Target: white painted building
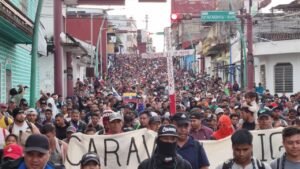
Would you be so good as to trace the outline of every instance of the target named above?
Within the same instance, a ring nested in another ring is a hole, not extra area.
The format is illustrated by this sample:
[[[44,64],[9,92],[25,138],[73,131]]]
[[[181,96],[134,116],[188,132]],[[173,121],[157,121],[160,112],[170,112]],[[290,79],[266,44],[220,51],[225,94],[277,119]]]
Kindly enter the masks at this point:
[[[130,53],[134,47],[135,46],[137,46],[136,38],[137,32],[136,21],[131,18],[127,18],[127,16],[125,15],[109,15],[108,17],[108,21],[110,25],[111,25],[116,29],[117,35],[119,37],[123,47],[122,48],[120,52],[125,53]]]
[[[269,89],[271,93],[281,93],[286,92],[284,93],[291,94],[300,91],[300,77],[298,73],[300,72],[300,40],[286,40],[282,41],[260,42],[254,44],[254,55],[258,62],[255,68],[255,82],[261,82],[265,84],[266,89]]]
[[[61,35],[62,47],[63,45],[62,52],[62,58],[63,56],[62,63],[62,68],[64,73],[63,76],[63,93],[60,93],[64,96],[67,96],[67,81],[68,77],[67,62],[67,52],[71,52],[72,63],[71,61],[73,82],[74,86],[77,78],[83,79],[86,78],[86,67],[91,67],[92,61],[94,59],[89,56],[93,56],[90,52],[95,50],[95,47],[87,43],[74,38],[67,35],[62,32]],[[53,45],[54,23],[54,16],[53,11],[54,0],[45,0],[41,16],[41,23],[44,25],[46,38],[49,46],[47,56],[43,56],[39,58],[39,63],[40,71],[39,69],[40,79],[40,89],[46,92],[53,93],[54,91],[54,68],[55,70],[54,61],[54,53],[51,47]],[[72,48],[68,47],[68,44],[73,44],[71,43],[80,44]],[[63,6],[63,14],[65,18],[65,14],[66,10],[65,6]]]

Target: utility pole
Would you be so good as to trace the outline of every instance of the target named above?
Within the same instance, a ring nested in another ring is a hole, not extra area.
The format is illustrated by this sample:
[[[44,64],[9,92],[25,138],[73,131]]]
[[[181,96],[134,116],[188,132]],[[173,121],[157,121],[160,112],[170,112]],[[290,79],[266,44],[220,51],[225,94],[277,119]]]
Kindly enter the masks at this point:
[[[251,12],[252,4],[252,0],[250,0],[249,3],[249,10],[247,16],[247,41],[248,41],[247,45],[248,49],[247,58],[247,79],[248,77],[247,84],[247,89],[249,90],[253,90],[254,86],[254,64],[253,47],[253,26]]]
[[[40,19],[43,2],[43,0],[39,0],[38,3],[35,19],[34,26],[34,31],[32,49],[31,57],[32,55],[31,62],[31,72],[30,91],[30,107],[35,107],[36,96],[37,92],[36,85],[37,81],[36,80],[37,73],[36,72],[37,63],[38,53],[38,47],[39,41],[38,43],[39,31]]]

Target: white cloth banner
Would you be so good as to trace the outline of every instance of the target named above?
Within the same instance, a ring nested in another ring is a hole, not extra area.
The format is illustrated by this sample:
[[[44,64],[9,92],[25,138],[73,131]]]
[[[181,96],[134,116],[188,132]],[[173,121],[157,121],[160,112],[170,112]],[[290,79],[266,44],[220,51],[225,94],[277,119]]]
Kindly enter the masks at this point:
[[[284,150],[282,146],[282,137],[281,133],[283,128],[277,128],[275,129],[263,130],[259,130],[251,131],[251,132],[253,136],[253,153],[256,158],[265,162],[269,162],[274,159],[280,156]],[[232,146],[230,137],[228,137],[221,140],[215,141],[202,141],[205,150],[209,160],[211,169],[215,169],[218,165],[233,157]]]
[[[77,133],[78,134],[73,135],[70,141],[68,151],[68,156],[66,164],[66,169],[80,169],[80,160],[83,154],[89,151],[96,151],[100,157],[102,169],[136,169],[141,161],[151,156],[153,150],[156,133],[146,129],[143,129],[116,135],[95,135],[91,136]],[[263,161],[268,162],[280,156],[284,151],[282,144],[282,138],[281,133],[283,128],[276,128],[276,129],[252,131],[253,139],[253,152],[255,157]],[[232,157],[232,147],[230,137],[228,137],[221,140],[215,141],[202,141],[202,142],[210,163],[210,168],[213,169],[220,164]]]
[[[115,135],[86,135],[79,133],[73,134],[69,144],[66,163],[66,169],[80,169],[80,162],[82,155],[88,152],[96,152],[100,157],[101,165],[101,169],[136,169],[141,161],[151,156],[153,149],[156,136],[156,133],[150,130],[145,129],[141,129],[135,131],[123,133]]]

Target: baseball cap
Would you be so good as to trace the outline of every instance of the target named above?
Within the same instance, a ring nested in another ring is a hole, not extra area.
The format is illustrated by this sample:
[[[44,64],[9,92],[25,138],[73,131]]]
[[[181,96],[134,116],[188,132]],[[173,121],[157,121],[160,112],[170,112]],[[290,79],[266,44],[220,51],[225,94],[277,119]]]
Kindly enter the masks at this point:
[[[21,100],[21,104],[25,106],[28,106],[28,104],[27,100],[23,100],[22,102]]]
[[[46,136],[39,134],[31,134],[26,141],[25,146],[24,152],[30,152],[34,151],[42,153],[44,153],[44,154],[48,152],[50,148],[49,143],[49,142]]]
[[[8,107],[7,104],[3,103],[0,103],[0,108],[7,108]]]
[[[277,110],[281,110],[282,111],[283,110],[282,106],[277,105],[276,107],[273,107],[273,111]]]
[[[68,133],[69,132],[76,133],[76,128],[73,126],[69,126],[66,131]]]
[[[150,116],[149,124],[152,124],[157,122],[161,122],[161,118],[158,116],[152,116],[151,118]]]
[[[53,110],[49,107],[45,107],[47,108],[44,110],[48,111],[52,111]]]
[[[222,108],[218,108],[215,110],[215,114],[218,115],[225,112],[224,111]]]
[[[199,120],[204,118],[204,113],[196,112],[194,112],[190,114],[190,119],[199,119]]]
[[[234,110],[240,109],[241,107],[239,104],[234,106]]]
[[[25,111],[26,115],[29,114],[33,114],[37,115],[38,113],[37,112],[34,108],[30,108]]]
[[[176,113],[172,118],[172,120],[176,122],[178,125],[187,124],[191,121],[190,120],[187,114],[183,113]]]
[[[82,166],[86,165],[88,162],[93,161],[99,165],[100,165],[100,161],[99,157],[96,153],[92,152],[89,152],[87,153],[82,156],[81,163]]]
[[[132,109],[130,110],[135,110],[136,108],[136,103],[132,102],[127,103],[124,107],[125,108]]]
[[[21,146],[17,144],[9,144],[11,145],[7,145],[3,150],[3,157],[6,158],[10,158],[14,160],[15,160],[23,156],[23,150],[22,146]]]
[[[195,107],[191,109],[190,112],[191,113],[198,112],[199,113],[203,111],[199,108],[197,107]]]
[[[118,112],[114,112],[110,114],[109,117],[109,122],[111,122],[115,120],[119,120],[123,121],[123,116]]]
[[[16,108],[14,109],[12,115],[13,113],[13,118],[14,118],[19,114],[24,113],[24,110],[20,109],[21,108]]]
[[[207,93],[206,96],[207,98],[212,99],[213,99],[213,97],[211,93]]]
[[[207,118],[205,119],[208,121],[217,120],[217,118],[215,114],[209,114]]]
[[[163,136],[173,136],[178,137],[178,135],[176,127],[174,125],[168,124],[170,125],[164,125],[160,126],[160,128],[158,130],[158,137]]]
[[[267,109],[262,109],[258,111],[258,118],[265,117],[271,117],[271,112]]]

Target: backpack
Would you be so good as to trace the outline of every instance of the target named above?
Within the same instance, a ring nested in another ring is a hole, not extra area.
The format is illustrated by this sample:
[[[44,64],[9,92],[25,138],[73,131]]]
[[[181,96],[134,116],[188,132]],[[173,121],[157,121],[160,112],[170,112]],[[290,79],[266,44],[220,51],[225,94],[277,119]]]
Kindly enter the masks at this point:
[[[6,126],[8,127],[10,125],[9,122],[9,118],[6,116],[4,116],[4,121]]]
[[[231,159],[227,160],[227,161],[223,163],[223,165],[222,169],[231,169],[233,165],[234,162],[233,159]],[[256,163],[258,167],[258,169],[266,169],[264,163],[259,160],[256,159]]]
[[[198,161],[199,157],[199,153],[198,152],[201,145],[202,147],[202,144],[197,140],[193,140],[194,142],[194,144],[196,152],[196,160],[197,166],[199,166],[199,162]]]
[[[31,131],[32,132],[33,132],[33,128],[31,123],[30,122],[26,120],[25,122],[27,123],[28,127]],[[14,124],[13,122],[10,126],[9,124],[8,130],[11,134],[12,133],[12,129],[13,129]],[[7,121],[8,123],[8,118]]]
[[[276,169],[284,169],[284,164],[286,159],[286,155],[285,152],[282,156],[276,159],[276,166],[277,164]]]
[[[24,121],[27,123],[29,130],[30,128],[31,133],[29,132],[24,131],[26,132],[24,132],[20,130],[19,137],[18,136],[19,142],[20,145],[25,146],[25,143],[27,139],[33,132],[33,128],[31,123],[27,121]],[[14,124],[13,122],[9,127],[8,129],[11,134],[13,129]]]

